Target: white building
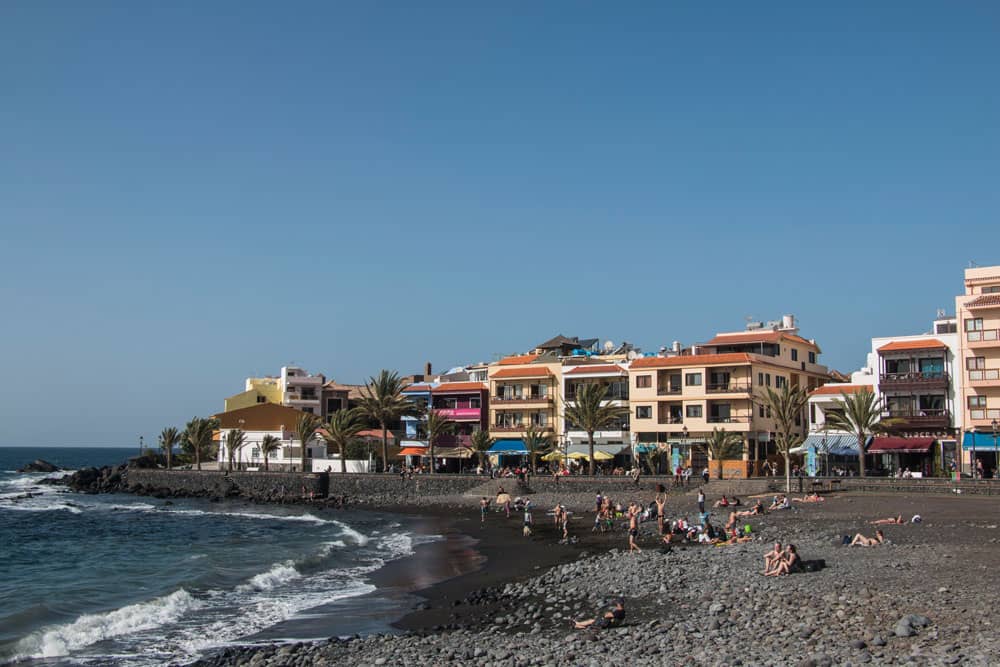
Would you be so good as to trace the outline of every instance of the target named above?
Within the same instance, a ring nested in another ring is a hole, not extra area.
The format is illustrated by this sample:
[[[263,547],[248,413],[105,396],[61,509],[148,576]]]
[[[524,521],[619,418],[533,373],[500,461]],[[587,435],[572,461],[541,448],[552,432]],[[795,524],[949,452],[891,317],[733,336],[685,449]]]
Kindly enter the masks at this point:
[[[567,405],[573,405],[577,391],[586,384],[600,383],[606,386],[605,398],[601,405],[610,405],[625,408],[623,415],[617,424],[605,430],[594,432],[595,450],[612,455],[622,453],[631,443],[629,432],[629,387],[627,366],[623,363],[611,363],[607,364],[567,364],[563,366],[561,377],[562,384],[561,391]],[[565,421],[563,431],[568,453],[580,453],[589,454],[589,442],[587,433],[565,418],[565,408],[561,404],[558,408],[558,416]]]
[[[225,442],[229,432],[235,429],[241,429],[245,435],[245,443],[236,453],[234,460],[238,469],[264,469],[264,457],[259,445],[268,434],[280,440],[279,448],[268,456],[268,470],[300,470],[302,448],[295,432],[298,420],[305,412],[289,407],[270,403],[262,403],[250,407],[233,410],[213,415],[221,423],[216,439],[219,446],[217,458],[220,466],[228,467],[229,457]],[[307,459],[327,459],[326,443],[317,435],[307,443]],[[307,460],[307,467],[311,467]]]

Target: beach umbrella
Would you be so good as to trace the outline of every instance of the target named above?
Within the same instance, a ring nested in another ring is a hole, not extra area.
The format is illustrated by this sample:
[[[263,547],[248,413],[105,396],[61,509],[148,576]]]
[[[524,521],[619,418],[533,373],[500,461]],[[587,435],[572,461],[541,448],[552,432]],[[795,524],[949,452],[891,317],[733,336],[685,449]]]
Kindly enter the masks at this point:
[[[563,459],[564,455],[562,451],[555,450],[541,457],[540,456],[541,460],[546,461],[555,461]]]
[[[614,455],[610,454],[603,451],[597,450],[594,455],[595,460],[601,461],[614,460]]]

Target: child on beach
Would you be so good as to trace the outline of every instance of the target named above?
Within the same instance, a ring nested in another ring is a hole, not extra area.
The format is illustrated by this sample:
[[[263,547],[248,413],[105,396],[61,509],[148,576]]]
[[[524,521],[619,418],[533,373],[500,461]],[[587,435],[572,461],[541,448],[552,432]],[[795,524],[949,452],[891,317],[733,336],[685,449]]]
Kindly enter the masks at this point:
[[[529,500],[525,505],[524,510],[524,516],[523,537],[529,537],[532,535],[532,531],[533,519],[531,511],[531,504]]]

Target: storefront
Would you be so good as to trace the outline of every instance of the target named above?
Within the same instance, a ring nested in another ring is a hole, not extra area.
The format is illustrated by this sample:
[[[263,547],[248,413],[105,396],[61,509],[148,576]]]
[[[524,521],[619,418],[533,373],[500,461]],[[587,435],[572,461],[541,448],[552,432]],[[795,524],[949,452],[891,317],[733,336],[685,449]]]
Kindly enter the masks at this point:
[[[935,451],[937,442],[935,438],[923,437],[886,437],[875,437],[866,452],[874,457],[874,472],[892,476],[901,471],[909,471],[913,477],[928,477],[933,475],[935,470]]]

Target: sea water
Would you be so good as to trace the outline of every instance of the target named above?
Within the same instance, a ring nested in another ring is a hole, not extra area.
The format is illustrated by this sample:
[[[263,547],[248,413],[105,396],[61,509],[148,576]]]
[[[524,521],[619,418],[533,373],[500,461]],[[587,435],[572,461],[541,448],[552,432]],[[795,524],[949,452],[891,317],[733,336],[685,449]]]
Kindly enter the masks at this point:
[[[67,469],[120,463],[129,452],[125,450],[86,448],[0,448],[0,663],[153,665],[188,662],[218,647],[268,640],[308,640],[338,635],[389,630],[388,622],[413,603],[397,594],[380,595],[371,576],[388,563],[413,553],[416,544],[441,540],[424,526],[386,514],[356,511],[326,512],[300,507],[269,506],[190,499],[161,500],[127,495],[82,495],[38,483],[46,474],[18,474],[15,469],[39,457]]]

